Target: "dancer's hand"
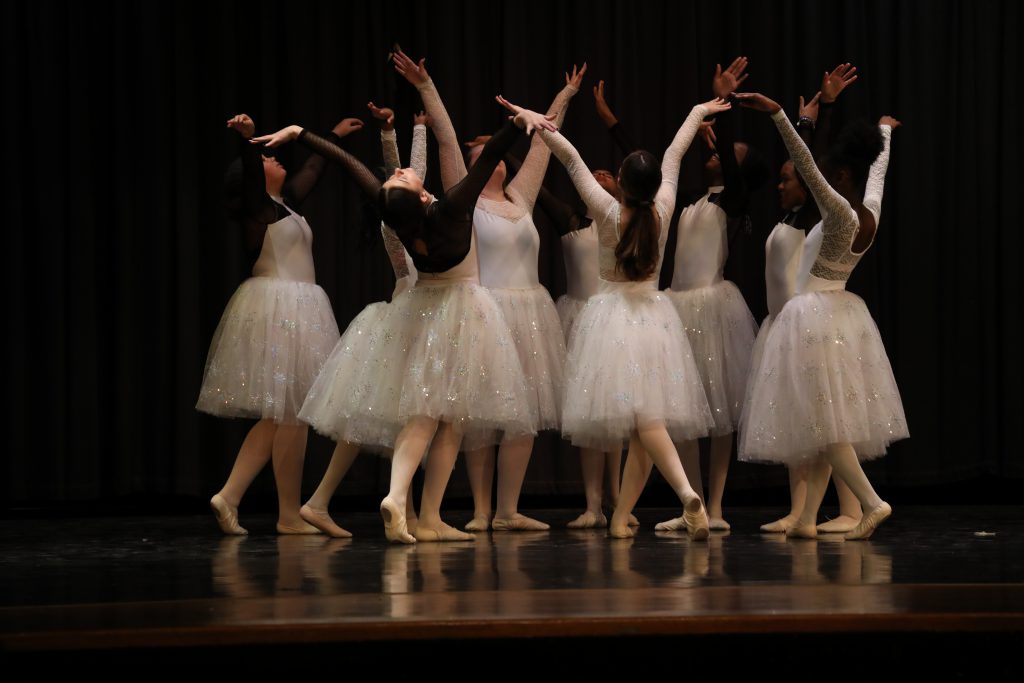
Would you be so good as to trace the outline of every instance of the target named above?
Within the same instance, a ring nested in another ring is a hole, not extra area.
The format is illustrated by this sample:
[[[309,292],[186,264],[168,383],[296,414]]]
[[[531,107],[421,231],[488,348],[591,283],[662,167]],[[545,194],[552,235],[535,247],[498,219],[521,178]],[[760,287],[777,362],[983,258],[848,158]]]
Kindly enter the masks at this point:
[[[393,59],[396,71],[408,81],[415,86],[427,82],[430,78],[425,68],[425,58],[421,58],[418,63],[412,61],[403,51],[400,50],[394,54]]]
[[[711,115],[731,109],[731,103],[721,98],[716,98],[702,104],[707,111],[707,115]]]
[[[734,96],[740,106],[767,113],[773,114],[781,109],[781,106],[771,99],[760,93],[735,93]]]
[[[856,73],[857,68],[849,63],[845,63],[837,66],[831,73],[825,72],[821,86],[821,101],[826,104],[833,103],[844,89],[856,81],[858,77]]]
[[[243,113],[235,116],[227,121],[227,127],[235,130],[244,139],[249,139],[254,135],[255,129],[255,125],[253,121],[248,115]]]
[[[699,134],[707,146],[711,150],[715,150],[717,138],[713,128],[714,120],[709,121],[703,121],[700,125]]]
[[[414,125],[424,125],[428,127],[432,127],[432,118],[423,111],[419,111],[421,112],[414,114]]]
[[[748,63],[748,58],[740,56],[736,58],[723,73],[723,71],[720,64],[716,64],[716,70],[712,84],[712,91],[718,98],[727,99],[747,78],[749,74],[744,73]]]
[[[272,134],[254,137],[249,142],[270,148],[274,148],[291,141],[297,138],[303,129],[297,125],[290,125]]]
[[[362,121],[356,118],[345,118],[333,127],[332,132],[339,137],[344,137],[352,133],[361,129],[364,125]]]
[[[547,115],[547,116],[523,108],[513,104],[500,95],[495,97],[497,102],[513,113],[513,122],[519,127],[529,134],[538,129],[543,129],[555,132],[558,128],[551,122],[556,118],[556,114]]]
[[[394,112],[391,108],[385,107],[378,107],[371,101],[367,105],[373,117],[378,120],[382,130],[389,131],[394,129]]]
[[[566,84],[575,87],[577,91],[580,89],[582,83],[583,77],[587,70],[587,64],[585,61],[582,67],[578,72],[577,67],[574,63],[572,74],[571,76],[567,71],[565,74]]]
[[[888,125],[893,130],[894,130],[902,125],[900,121],[888,115],[884,115],[879,119],[878,124],[879,126],[884,125]]]
[[[798,116],[800,119],[807,118],[816,123],[819,111],[819,101],[822,94],[820,90],[810,101],[806,102],[801,94],[799,98],[799,103]]]
[[[604,87],[605,83],[602,79],[597,85],[593,87],[593,94],[598,115],[609,129],[618,122],[607,103],[604,96]]]

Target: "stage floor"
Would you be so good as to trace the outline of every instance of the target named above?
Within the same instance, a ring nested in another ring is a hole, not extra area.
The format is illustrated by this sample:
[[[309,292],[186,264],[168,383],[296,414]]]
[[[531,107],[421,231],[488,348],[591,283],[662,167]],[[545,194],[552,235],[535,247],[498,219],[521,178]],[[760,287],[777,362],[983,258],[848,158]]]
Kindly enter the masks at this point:
[[[758,525],[783,513],[783,509],[739,508],[728,511],[733,531],[713,534],[708,543],[692,543],[684,533],[655,533],[653,523],[674,515],[670,510],[639,510],[642,527],[634,540],[612,540],[603,530],[571,531],[563,527],[576,511],[530,511],[554,526],[550,532],[482,534],[470,543],[387,545],[376,514],[339,515],[339,521],[357,535],[351,540],[274,535],[271,517],[243,517],[249,537],[222,537],[211,516],[131,519],[7,520],[0,523],[0,642],[6,652],[204,645],[245,645],[388,640],[598,637],[632,635],[923,632],[1024,633],[1024,516],[1020,507],[896,507],[894,517],[869,542],[845,542],[825,536],[816,541],[787,541],[783,536],[758,534]],[[447,520],[463,524],[470,515],[453,511]]]

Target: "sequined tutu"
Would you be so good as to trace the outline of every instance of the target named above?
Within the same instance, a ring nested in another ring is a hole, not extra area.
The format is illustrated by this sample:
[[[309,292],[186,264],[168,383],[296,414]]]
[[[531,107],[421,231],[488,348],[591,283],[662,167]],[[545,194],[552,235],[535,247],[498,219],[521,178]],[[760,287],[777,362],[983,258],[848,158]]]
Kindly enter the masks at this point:
[[[556,309],[562,326],[564,337],[567,344],[571,334],[571,332],[580,313],[586,305],[587,300],[579,299],[567,295],[563,295],[556,301]]]
[[[496,443],[500,431],[511,435],[532,434],[536,431],[530,411],[521,399],[528,392],[516,349],[500,309],[484,287],[468,282],[439,282],[421,279],[414,287],[387,304],[371,326],[353,321],[332,357],[329,372],[325,371],[309,396],[301,414],[330,436],[376,449],[391,449],[399,432],[412,417],[424,416],[452,423],[463,436],[463,448],[472,449]]]
[[[749,418],[750,404],[750,399],[763,356],[764,344],[775,317],[769,314],[762,322],[759,328],[751,351],[749,369],[744,395],[744,400],[738,424],[738,431],[742,431]]]
[[[721,281],[713,285],[686,291],[664,291],[674,305],[685,329],[715,423],[710,436],[726,435],[736,431],[745,394],[751,351],[757,330],[757,325],[739,290],[731,281]]]
[[[744,420],[739,447],[741,460],[800,464],[814,459],[830,443],[851,443],[862,461],[882,456],[890,443],[909,436],[899,392],[878,329],[862,299],[851,293],[841,290],[800,294],[786,303],[765,337],[760,366],[753,379],[749,409]]]
[[[704,436],[714,424],[686,335],[678,316],[669,299],[651,283],[615,283],[602,281],[599,293],[590,298],[576,321],[570,340],[563,400],[563,433],[576,446],[606,450],[619,450],[637,426],[650,421],[663,420],[672,438],[681,441]]]
[[[211,342],[199,398],[196,407],[200,411],[224,417],[268,418],[281,423],[295,423],[299,409],[340,335],[327,294],[316,284],[266,277],[253,277],[242,283],[228,303]]]
[[[543,286],[524,289],[487,288],[498,305],[511,332],[525,377],[527,392],[524,398],[538,430],[560,429],[561,396],[566,350],[560,319],[549,293]]]

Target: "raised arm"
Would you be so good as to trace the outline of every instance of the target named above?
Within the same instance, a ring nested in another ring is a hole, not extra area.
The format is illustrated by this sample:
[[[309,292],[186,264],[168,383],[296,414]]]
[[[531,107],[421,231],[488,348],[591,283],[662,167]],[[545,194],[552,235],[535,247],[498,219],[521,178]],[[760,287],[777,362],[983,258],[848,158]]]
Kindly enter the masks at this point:
[[[735,118],[737,114],[731,111],[726,111],[719,114],[717,122],[717,141],[715,148],[720,160],[725,188],[719,199],[719,204],[728,217],[736,217],[745,214],[748,201],[748,190],[735,155]],[[725,100],[750,76],[745,72],[748,62],[747,57],[738,57],[724,72],[720,65],[716,65],[716,72],[712,82],[712,90],[716,97]]]
[[[537,199],[538,204],[554,223],[560,235],[563,236],[569,233],[589,226],[593,221],[583,213],[574,209],[570,204],[560,199],[551,192],[542,184]],[[506,165],[516,172],[521,168],[522,164],[514,155],[508,154],[505,158]]]
[[[550,150],[543,142],[535,136],[531,143],[529,151],[521,167],[506,189],[514,202],[528,212],[532,212],[545,175],[550,157]],[[574,64],[572,76],[566,73],[566,85],[556,96],[548,110],[547,115],[554,115],[553,123],[557,128],[561,128],[570,100],[578,91],[587,67],[586,62],[578,72]]]
[[[624,156],[636,151],[638,148],[631,137],[609,107],[604,96],[604,87],[605,83],[602,79],[593,89],[596,109],[599,117],[605,125],[614,142]]]
[[[471,214],[481,192],[486,185],[498,164],[519,138],[522,132],[512,121],[508,121],[501,129],[488,140],[476,162],[465,178],[445,194],[445,210],[454,215]]]
[[[599,221],[605,220],[613,214],[618,204],[617,200],[607,193],[594,178],[591,172],[576,149],[561,133],[542,130],[539,134],[544,143],[549,147],[552,153],[564,166],[577,191],[587,207],[589,215]]]
[[[662,183],[655,197],[655,203],[659,211],[670,216],[674,208],[677,191],[678,179],[682,156],[686,151],[700,128],[700,124],[705,116],[728,110],[731,106],[726,102],[716,99],[703,104],[695,105],[679,129],[664,155],[662,162]]]
[[[428,168],[427,151],[427,122],[430,118],[423,112],[419,112],[421,113],[414,116],[414,125],[411,150],[410,155],[410,165],[422,181],[426,181]]]
[[[446,193],[466,176],[467,171],[454,128],[437,90],[425,69],[425,58],[415,64],[404,52],[398,51],[394,56],[395,70],[418,89],[427,114],[431,118],[434,134],[437,139],[439,148],[439,157],[443,189]]]
[[[871,166],[867,178],[863,202],[865,207],[873,214],[877,226],[880,218],[885,180],[890,153],[890,145],[893,128],[899,126],[900,122],[890,117],[884,115],[878,124],[883,140],[883,149]]]

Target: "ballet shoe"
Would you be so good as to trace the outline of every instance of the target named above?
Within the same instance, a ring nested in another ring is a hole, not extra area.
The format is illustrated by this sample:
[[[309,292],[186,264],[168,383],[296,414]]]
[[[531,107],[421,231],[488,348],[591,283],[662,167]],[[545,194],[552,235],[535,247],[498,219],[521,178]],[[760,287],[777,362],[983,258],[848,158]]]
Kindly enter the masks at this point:
[[[844,515],[838,517],[818,525],[816,530],[820,533],[847,533],[851,531],[856,527],[860,520]]]
[[[475,533],[487,531],[490,527],[490,517],[486,515],[475,515],[469,522],[464,525],[464,529],[469,532],[473,532]]]
[[[218,523],[223,533],[230,535],[247,535],[248,531],[239,525],[237,514],[237,507],[230,505],[218,493],[210,499],[210,506],[216,517]]]
[[[304,521],[320,530],[323,533],[333,538],[351,538],[352,534],[335,523],[326,510],[323,511],[317,510],[306,504],[301,507],[299,512],[300,516]]]
[[[869,538],[873,533],[892,513],[892,509],[890,505],[883,500],[880,505],[865,514],[855,528],[843,537],[847,540],[864,540]]]
[[[795,524],[796,518],[789,515],[769,523],[764,524],[760,526],[760,531],[763,533],[784,533]]]
[[[517,513],[509,518],[494,518],[491,523],[492,530],[497,531],[542,531],[550,529],[549,525],[521,514]]]
[[[720,517],[709,517],[709,528],[713,531],[728,531],[731,529],[731,525],[722,518]]]
[[[608,526],[608,521],[604,514],[599,512],[595,513],[590,511],[586,511],[573,520],[568,523],[566,527],[573,529],[604,528]]]
[[[384,529],[387,540],[393,543],[399,543],[412,544],[416,542],[416,538],[408,533],[407,524],[404,512],[402,508],[389,498],[385,498],[381,503],[380,508],[381,515],[384,523]]]
[[[683,516],[655,524],[655,531],[677,531],[686,529],[686,523]]]
[[[463,532],[444,524],[442,528],[438,529],[418,527],[415,533],[415,537],[418,542],[428,543],[445,542],[474,541],[476,537],[472,534]]]
[[[687,532],[691,539],[698,541],[706,540],[710,534],[709,521],[702,502],[699,497],[695,496],[684,504],[684,513],[682,517],[685,523]]]
[[[279,522],[276,525],[277,533],[283,535],[316,535],[321,533],[320,529],[310,524],[304,522],[299,526],[286,525]]]
[[[620,539],[628,539],[633,538],[636,534],[636,529],[627,525],[623,526],[617,526],[613,524],[609,528],[608,534],[613,538]]]
[[[812,540],[817,538],[817,529],[813,524],[803,525],[797,525],[795,522],[794,525],[789,527],[785,532],[786,538]]]
[[[641,525],[640,524],[636,517],[632,514],[629,515],[628,525],[632,527],[638,527]]]

